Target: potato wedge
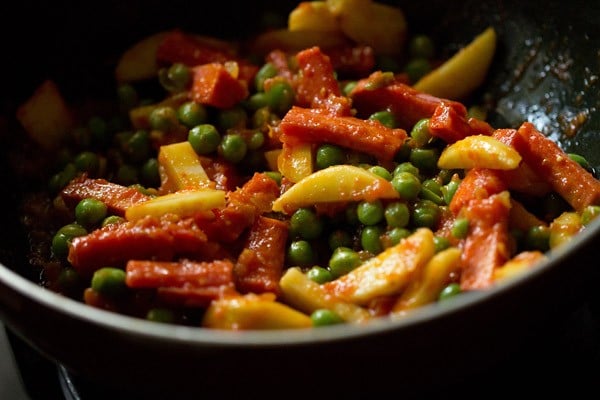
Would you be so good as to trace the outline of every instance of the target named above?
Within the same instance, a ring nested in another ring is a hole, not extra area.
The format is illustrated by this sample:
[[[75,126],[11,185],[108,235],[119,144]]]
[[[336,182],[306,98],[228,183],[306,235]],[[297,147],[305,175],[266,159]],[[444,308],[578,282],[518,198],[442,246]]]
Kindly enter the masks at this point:
[[[435,252],[434,237],[433,232],[427,228],[419,228],[413,234],[402,240],[396,245],[388,248],[376,256],[368,260],[347,274],[324,284],[325,290],[344,301],[360,305],[367,304],[378,297],[398,295],[411,281],[433,256]]]
[[[299,3],[297,7],[291,11],[288,17],[288,29],[291,31],[298,31],[307,30],[331,32],[340,31],[340,28],[337,20],[335,16],[331,11],[326,2],[322,1],[305,1]]]
[[[115,69],[115,77],[117,82],[121,83],[137,81],[147,79],[154,77],[158,74],[157,53],[158,46],[169,32],[162,31],[149,36],[135,43],[124,52],[119,59]]]
[[[309,143],[305,143],[294,146],[284,145],[277,159],[277,168],[281,174],[291,181],[295,183],[308,176],[313,172],[313,168],[312,145]]]
[[[437,68],[427,74],[414,84],[415,89],[438,97],[456,100],[464,99],[483,83],[488,71],[495,53],[497,36],[493,27],[488,27],[470,43]]]
[[[206,311],[202,322],[202,326],[213,329],[242,330],[283,329],[289,329],[308,328],[312,327],[312,321],[310,317],[284,304],[274,301],[273,296],[263,295],[248,294],[243,296],[220,299],[212,302]]]
[[[209,187],[211,182],[201,163],[200,158],[194,150],[188,140],[160,147],[158,156],[159,166],[159,171],[161,179],[161,193],[172,192],[187,189],[197,189]]]
[[[125,212],[125,216],[127,220],[138,220],[146,216],[152,216],[159,217],[166,214],[175,214],[184,217],[193,215],[198,213],[209,212],[213,209],[225,207],[226,202],[225,191],[214,189],[201,189],[199,190],[186,190],[159,196],[138,204],[129,207]]]
[[[389,199],[399,198],[399,195],[389,181],[369,171],[359,167],[350,165],[336,165],[315,172],[305,177],[295,184],[274,201],[272,209],[278,212],[289,212],[301,207],[322,203],[367,200],[371,201],[382,198]]]
[[[326,292],[321,285],[311,280],[297,267],[293,267],[286,270],[280,281],[280,287],[282,291],[282,295],[285,302],[302,311],[309,314],[318,309],[329,309],[335,312],[345,321],[358,323],[366,321],[370,318],[369,312],[365,309],[354,304],[337,299]]]
[[[75,124],[75,120],[71,110],[68,106],[55,82],[50,80],[46,80],[39,85],[30,98],[25,101],[17,110],[16,117],[32,140],[44,148],[50,150],[55,149],[61,144]]]
[[[438,160],[438,167],[446,169],[467,169],[479,167],[502,170],[511,170],[517,168],[521,160],[521,156],[515,149],[492,137],[484,135],[472,135],[458,141],[446,147],[442,152]]]

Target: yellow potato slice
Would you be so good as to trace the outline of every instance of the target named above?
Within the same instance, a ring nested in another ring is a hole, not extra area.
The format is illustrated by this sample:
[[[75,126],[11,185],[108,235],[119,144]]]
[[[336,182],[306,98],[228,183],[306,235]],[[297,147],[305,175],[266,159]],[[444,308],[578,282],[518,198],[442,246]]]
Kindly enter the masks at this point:
[[[131,206],[126,210],[125,215],[126,219],[130,221],[138,220],[147,216],[159,217],[166,214],[175,214],[184,217],[193,215],[198,213],[209,212],[213,209],[225,207],[226,202],[225,191],[214,189],[202,189],[200,190],[186,190],[156,197],[141,203]]]
[[[312,321],[310,317],[284,304],[274,301],[273,296],[263,295],[248,294],[243,296],[222,299],[213,301],[206,311],[203,319],[202,326],[215,329],[238,330],[288,329],[308,328],[312,327]]]
[[[312,145],[309,143],[305,143],[293,146],[289,146],[284,144],[282,149],[277,158],[277,168],[281,174],[291,181],[295,183],[308,176],[313,172],[313,166]]]
[[[446,147],[442,152],[438,160],[438,167],[444,169],[468,169],[476,167],[481,167],[502,170],[509,170],[517,168],[521,160],[520,154],[513,148],[492,137],[484,135],[473,135],[457,141]]]
[[[440,66],[424,76],[414,85],[415,89],[438,97],[456,100],[464,99],[483,83],[495,54],[497,36],[493,27],[489,27],[475,38],[472,42],[462,49]]]
[[[359,167],[350,165],[335,165],[312,173],[295,184],[274,201],[272,209],[278,212],[288,212],[301,207],[322,203],[366,200],[371,201],[380,198],[392,199],[400,197],[398,193],[393,187],[389,181],[369,171]]]

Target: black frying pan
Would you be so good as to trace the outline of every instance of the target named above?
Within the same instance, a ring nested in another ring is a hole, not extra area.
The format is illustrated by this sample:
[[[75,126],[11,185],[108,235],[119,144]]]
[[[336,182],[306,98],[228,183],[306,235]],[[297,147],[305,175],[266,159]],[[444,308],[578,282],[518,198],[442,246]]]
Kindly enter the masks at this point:
[[[396,392],[398,396],[418,393],[425,387],[440,386],[506,358],[526,344],[536,331],[542,333],[580,301],[591,280],[599,278],[592,252],[600,240],[600,221],[596,221],[578,239],[562,248],[538,269],[504,287],[466,295],[445,306],[432,305],[399,322],[377,321],[366,327],[338,326],[310,331],[224,333],[184,327],[166,326],[112,314],[65,299],[38,286],[25,257],[26,242],[16,211],[21,189],[28,183],[16,181],[8,165],[15,107],[45,78],[55,79],[73,102],[91,95],[108,95],[115,58],[134,41],[162,29],[180,27],[187,30],[229,38],[242,38],[254,30],[264,7],[287,14],[295,2],[215,2],[209,10],[203,2],[145,0],[125,2],[111,1],[73,4],[22,2],[5,11],[19,28],[3,31],[2,160],[1,172],[5,190],[2,196],[3,224],[0,237],[0,317],[17,336],[76,375],[117,388],[122,393],[135,392],[169,398],[216,393],[243,395],[261,393],[280,397],[290,394],[314,395],[314,381],[321,378],[341,391],[370,394]],[[494,106],[489,120],[495,127],[516,127],[527,119],[569,151],[584,155],[596,169],[600,166],[600,81],[599,34],[600,6],[595,2],[531,1],[446,1],[399,2],[407,14],[411,31],[428,32],[450,52],[492,23],[500,36],[495,63],[486,84],[477,95]],[[574,126],[575,117],[583,112],[585,119]],[[179,396],[166,397],[174,390]]]

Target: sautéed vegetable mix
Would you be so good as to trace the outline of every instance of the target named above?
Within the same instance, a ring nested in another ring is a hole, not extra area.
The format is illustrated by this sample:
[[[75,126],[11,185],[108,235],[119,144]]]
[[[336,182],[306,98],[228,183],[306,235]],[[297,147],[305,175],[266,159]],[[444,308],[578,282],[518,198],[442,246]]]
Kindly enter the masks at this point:
[[[485,79],[496,49],[496,32],[489,26],[449,59],[439,59],[435,44],[427,35],[411,34],[401,9],[373,1],[331,0],[299,3],[288,15],[287,27],[266,30],[245,43],[234,43],[177,29],[155,33],[125,50],[115,67],[115,98],[92,109],[69,105],[56,82],[45,80],[17,111],[17,117],[33,145],[52,156],[46,186],[29,194],[24,203],[23,220],[30,235],[32,265],[40,268],[43,286],[92,306],[158,322],[231,330],[309,328],[342,323],[363,324],[374,318],[401,318],[426,304],[447,301],[462,292],[488,289],[537,266],[552,250],[574,238],[600,211],[600,183],[583,157],[565,152],[527,121],[516,127],[492,127],[486,120],[486,109],[468,100]]]

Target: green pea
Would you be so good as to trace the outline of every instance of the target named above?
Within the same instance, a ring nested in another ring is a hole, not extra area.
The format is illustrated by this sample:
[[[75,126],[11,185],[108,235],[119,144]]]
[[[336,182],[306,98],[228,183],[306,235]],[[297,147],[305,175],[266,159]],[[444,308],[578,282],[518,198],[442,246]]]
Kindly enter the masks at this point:
[[[153,308],[148,311],[146,315],[146,319],[150,321],[164,323],[173,323],[175,320],[175,316],[172,310],[165,308]]]
[[[568,153],[569,158],[578,163],[580,166],[589,171],[592,169],[591,165],[587,160],[586,158],[578,154],[574,153]]]
[[[396,227],[389,230],[383,234],[382,240],[384,243],[384,247],[388,247],[393,246],[399,243],[403,239],[407,237],[411,234],[410,230],[403,228]]]
[[[139,100],[138,94],[135,88],[130,84],[122,84],[117,87],[117,100],[119,107],[123,111],[128,111],[135,107],[138,104]]]
[[[410,162],[406,161],[406,162],[399,163],[394,169],[392,175],[396,175],[402,172],[407,172],[413,175],[418,178],[420,178],[420,172],[418,168]]]
[[[458,187],[460,182],[455,180],[451,180],[451,181],[441,187],[440,191],[441,191],[445,204],[449,205]]]
[[[81,281],[79,273],[75,269],[70,267],[66,267],[61,270],[58,277],[58,284],[61,288],[61,289],[65,291],[69,291],[78,287]]]
[[[116,182],[120,184],[125,186],[129,186],[138,183],[138,171],[136,167],[132,165],[128,164],[123,164],[118,168],[117,173],[115,178]]]
[[[422,34],[418,34],[411,38],[409,42],[409,55],[413,58],[419,57],[427,59],[431,59],[435,54],[435,46],[433,41],[428,35]]]
[[[104,267],[95,271],[92,277],[91,283],[91,287],[95,292],[108,297],[117,297],[125,293],[127,289],[126,281],[126,273],[122,269],[109,267]]]
[[[377,165],[368,168],[369,171],[389,181],[391,181],[392,177],[392,175],[387,169],[382,166]]]
[[[88,128],[90,132],[91,140],[93,145],[101,148],[105,146],[109,143],[109,138],[108,125],[106,120],[98,116],[92,116],[88,121]]]
[[[413,127],[410,133],[411,139],[413,144],[417,147],[422,147],[429,143],[432,138],[432,136],[429,130],[429,118],[425,118],[418,121]]]
[[[242,102],[243,106],[251,111],[255,111],[268,106],[268,97],[266,93],[262,92],[256,92],[248,97],[247,99]]]
[[[584,208],[581,213],[581,222],[583,225],[587,225],[592,221],[597,218],[600,213],[600,206],[594,205],[589,205]]]
[[[337,165],[345,163],[346,159],[344,150],[340,147],[335,145],[329,144],[323,144],[318,147],[316,152],[315,159],[315,167],[318,169],[322,169],[326,168],[330,166]]]
[[[382,203],[379,199],[371,202],[363,201],[359,202],[357,208],[357,215],[359,222],[365,225],[374,225],[378,223],[383,220],[384,216],[384,208]]]
[[[405,67],[404,72],[409,76],[410,82],[414,83],[418,81],[422,77],[431,71],[431,63],[426,59],[421,57],[417,57],[409,61]]]
[[[345,220],[347,224],[351,226],[355,226],[359,224],[360,223],[358,219],[357,212],[358,203],[353,202],[355,203],[349,203],[346,207],[344,214],[345,214]]]
[[[95,198],[85,198],[78,202],[75,208],[75,215],[77,223],[85,227],[92,227],[100,224],[100,222],[107,216],[107,207],[105,203]]]
[[[466,218],[456,218],[451,228],[451,233],[454,237],[458,239],[462,239],[466,238],[469,230],[469,220]]]
[[[290,231],[294,237],[295,236],[308,240],[316,239],[320,236],[323,230],[323,222],[311,208],[300,208],[293,213],[290,219]]]
[[[177,125],[179,121],[178,117],[177,112],[173,107],[167,106],[158,106],[151,111],[149,118],[150,127],[155,130],[159,130],[163,132],[168,132],[172,130]]]
[[[280,80],[272,85],[266,93],[267,95],[267,103],[270,109],[275,113],[282,114],[286,112],[291,108],[294,103],[295,99],[295,93],[293,88],[288,82],[284,80]]]
[[[210,124],[202,124],[196,126],[189,130],[188,135],[188,141],[197,154],[202,155],[206,155],[215,152],[221,142],[221,136],[214,125]]]
[[[201,104],[197,103],[193,101],[189,101],[184,103],[178,108],[177,113],[178,120],[185,126],[190,129],[198,125],[205,124],[208,118],[208,113],[205,107]]]
[[[438,301],[444,301],[449,299],[461,293],[461,291],[460,284],[456,283],[451,283],[447,285],[440,291],[440,292],[438,296]]]
[[[279,185],[281,185],[282,179],[282,175],[280,172],[276,171],[266,171],[265,173],[268,177],[272,179]]]
[[[422,227],[435,228],[437,225],[441,217],[441,213],[440,209],[436,204],[431,201],[427,200],[420,200],[415,203],[412,214],[412,220],[415,226]]]
[[[217,125],[221,131],[221,132],[225,132],[229,129],[240,128],[245,128],[248,118],[246,111],[240,106],[236,106],[231,108],[227,109],[220,110],[217,116]]]
[[[374,120],[378,121],[388,128],[395,128],[397,124],[396,123],[395,117],[393,113],[389,111],[385,110],[383,111],[379,111],[372,114],[369,117],[370,120]]]
[[[240,134],[234,133],[224,135],[220,144],[218,148],[221,155],[228,161],[235,164],[240,162],[246,155],[248,151],[247,145],[243,138]]]
[[[434,244],[435,252],[437,253],[446,249],[450,247],[450,242],[446,237],[435,235],[434,238]]]
[[[411,173],[407,172],[401,172],[394,175],[391,181],[391,183],[395,190],[399,193],[401,198],[405,200],[411,200],[416,199],[419,194],[421,190],[421,183],[417,177]]]
[[[344,96],[350,96],[350,95],[353,90],[357,85],[357,82],[355,81],[350,81],[345,84],[342,89],[342,94],[343,92]]]
[[[264,83],[266,79],[272,78],[276,76],[278,72],[276,66],[271,63],[265,63],[257,72],[254,79],[255,89],[259,92],[264,91]]]
[[[247,141],[247,145],[250,150],[256,150],[263,146],[265,142],[265,138],[264,134],[260,131],[254,131],[250,136]]]
[[[290,243],[287,252],[287,256],[288,264],[292,266],[296,266],[305,267],[314,264],[315,255],[312,246],[308,241],[304,240],[298,240]]]
[[[444,198],[441,194],[439,195],[437,194],[433,191],[423,185],[422,186],[419,196],[422,199],[431,201],[436,204],[440,206],[445,204]]]
[[[311,313],[310,317],[314,327],[328,326],[343,323],[344,321],[338,314],[331,310],[327,309],[317,309]]]
[[[159,72],[159,80],[162,86],[169,92],[180,92],[186,90],[192,81],[192,74],[188,66],[182,63],[174,63],[167,68],[162,68]]]
[[[529,248],[537,250],[544,252],[549,250],[550,228],[546,226],[533,226],[527,231],[525,239],[526,244]]]
[[[321,284],[333,280],[333,276],[331,272],[327,269],[319,266],[314,266],[307,271],[307,277],[313,281]]]
[[[100,171],[100,160],[99,156],[95,153],[91,151],[83,151],[78,154],[74,158],[73,162],[76,167],[78,171],[86,172],[88,174],[92,177],[94,177],[98,175]]]
[[[333,252],[330,258],[328,263],[329,269],[335,278],[344,275],[358,267],[361,263],[361,259],[358,253],[350,248],[346,247],[337,247]]]
[[[383,245],[381,239],[382,233],[383,235],[383,230],[381,226],[376,225],[374,226],[367,226],[362,230],[361,235],[361,245],[363,249],[375,255],[380,253],[383,249]]]
[[[475,118],[481,120],[485,120],[487,117],[487,113],[484,107],[483,107],[479,105],[473,105],[468,108],[467,113],[467,117],[471,118]]]
[[[52,242],[52,251],[55,256],[61,257],[67,255],[68,249],[69,244],[73,238],[86,235],[88,233],[86,229],[82,226],[76,223],[72,223],[64,226],[59,229],[54,236]]]
[[[101,224],[101,227],[103,227],[114,224],[118,224],[126,222],[126,219],[122,217],[115,215],[111,215],[104,218],[104,219]]]
[[[342,229],[336,229],[329,234],[328,241],[329,247],[332,251],[339,247],[352,247],[352,238],[350,234],[346,231]]]
[[[437,161],[439,157],[438,151],[435,149],[413,148],[410,153],[409,159],[412,164],[421,170],[430,171],[434,171],[437,167]]]
[[[410,212],[408,207],[406,203],[402,202],[390,202],[385,208],[384,216],[388,227],[395,228],[402,228],[408,225],[410,217]]]
[[[140,173],[140,179],[142,184],[149,187],[156,187],[160,186],[161,182],[159,170],[159,164],[157,158],[150,158],[141,166]]]
[[[394,156],[394,161],[400,163],[406,162],[409,158],[411,149],[412,148],[408,140],[406,140],[400,147],[399,149]]]
[[[131,161],[136,162],[140,162],[146,160],[150,156],[152,149],[151,141],[149,132],[144,129],[139,129],[130,137],[126,144],[129,156]]]

